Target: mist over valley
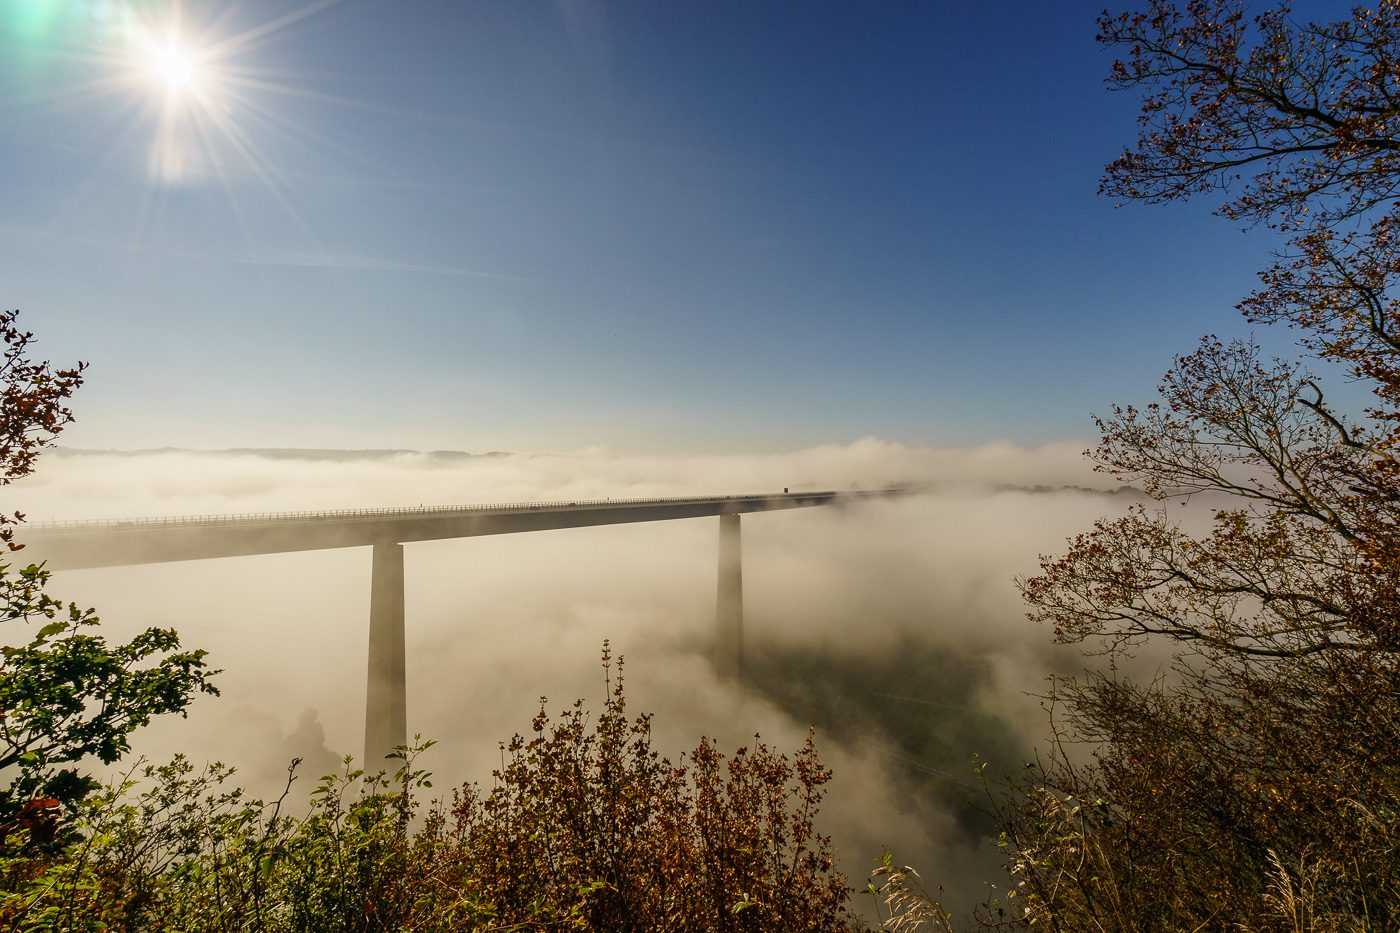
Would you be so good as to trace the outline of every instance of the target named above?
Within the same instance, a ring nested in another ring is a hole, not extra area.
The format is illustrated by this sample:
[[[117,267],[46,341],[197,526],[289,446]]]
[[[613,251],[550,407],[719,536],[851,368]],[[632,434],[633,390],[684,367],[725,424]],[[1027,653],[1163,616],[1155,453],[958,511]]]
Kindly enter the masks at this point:
[[[854,883],[885,848],[945,879],[961,880],[963,908],[998,874],[973,756],[986,763],[992,782],[1016,771],[1046,737],[1045,678],[1083,666],[1077,650],[1052,646],[1046,632],[1027,620],[1011,578],[1026,574],[1073,529],[1137,501],[1086,468],[1079,443],[939,449],[868,439],[781,454],[689,457],[614,456],[597,450],[555,455],[388,451],[55,451],[41,471],[13,487],[13,500],[32,521],[747,493],[779,490],[908,487],[908,495],[842,506],[746,515],[742,527],[746,672],[738,683],[717,677],[714,666],[716,519],[689,519],[406,544],[405,569],[408,727],[440,743],[422,758],[440,787],[491,780],[500,742],[527,729],[542,696],[553,713],[580,697],[596,710],[604,696],[599,654],[605,639],[624,658],[629,705],[651,714],[656,747],[674,759],[708,735],[729,751],[761,739],[790,753],[814,727],[820,754],[836,774],[820,820]],[[158,762],[177,752],[237,766],[239,781],[258,794],[276,795],[292,757],[301,757],[302,790],[363,748],[370,569],[368,547],[58,572],[52,588],[65,599],[97,607],[113,640],[153,625],[178,629],[185,645],[208,649],[222,696],[197,699],[185,719],[166,717],[136,735],[135,753]]]

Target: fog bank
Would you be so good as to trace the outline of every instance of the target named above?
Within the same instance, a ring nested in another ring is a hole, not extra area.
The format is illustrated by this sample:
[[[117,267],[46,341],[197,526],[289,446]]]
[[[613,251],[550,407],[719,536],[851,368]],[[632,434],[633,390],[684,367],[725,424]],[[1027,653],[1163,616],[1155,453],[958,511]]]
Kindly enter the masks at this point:
[[[604,694],[598,655],[605,638],[626,661],[629,705],[652,714],[657,746],[673,759],[708,734],[730,751],[760,732],[768,745],[791,751],[815,723],[823,760],[837,772],[822,820],[855,886],[884,846],[952,889],[957,905],[981,898],[980,878],[996,860],[958,782],[971,777],[973,754],[1010,769],[1045,738],[1045,719],[1035,696],[1051,673],[1082,667],[1077,651],[1051,646],[1049,632],[1027,621],[1011,578],[1036,572],[1038,554],[1059,552],[1065,538],[1133,501],[1081,459],[1084,443],[939,449],[867,440],[761,456],[617,457],[596,449],[555,456],[402,452],[246,451],[52,452],[31,477],[12,487],[8,505],[38,520],[739,493],[912,485],[917,494],[852,506],[749,515],[742,522],[746,641],[754,675],[746,686],[716,680],[709,655],[714,617],[717,522],[700,519],[462,539],[405,546],[409,730],[440,741],[424,760],[442,787],[464,779],[488,782],[501,740],[526,729],[542,695],[555,713],[582,696],[597,710]],[[209,649],[223,697],[198,700],[186,720],[166,720],[137,735],[138,752],[160,760],[177,750],[238,765],[243,782],[269,793],[294,754],[306,758],[304,784],[362,748],[370,554],[363,548],[59,573],[53,594],[96,607],[112,637],[127,637],[147,625],[174,626],[188,645]]]

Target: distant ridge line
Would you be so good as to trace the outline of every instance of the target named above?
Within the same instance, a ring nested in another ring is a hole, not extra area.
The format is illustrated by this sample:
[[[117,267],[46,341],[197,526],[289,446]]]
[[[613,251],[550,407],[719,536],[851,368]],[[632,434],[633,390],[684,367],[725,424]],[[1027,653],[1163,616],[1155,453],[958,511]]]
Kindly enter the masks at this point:
[[[333,460],[380,459],[404,455],[412,455],[446,459],[469,459],[517,456],[508,451],[492,451],[477,453],[455,450],[430,450],[368,448],[360,449],[316,448],[243,448],[205,449],[174,447],[131,449],[115,449],[54,447],[49,453],[61,457],[96,456],[132,457],[179,453],[221,456],[249,455],[272,459]]]

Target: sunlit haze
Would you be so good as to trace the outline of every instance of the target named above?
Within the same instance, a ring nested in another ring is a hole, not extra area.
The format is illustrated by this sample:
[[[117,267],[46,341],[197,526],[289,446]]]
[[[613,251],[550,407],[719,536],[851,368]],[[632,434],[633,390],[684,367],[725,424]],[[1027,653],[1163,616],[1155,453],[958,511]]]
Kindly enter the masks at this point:
[[[1103,0],[1007,3],[684,0],[387,3],[382,0],[7,0],[0,8],[0,283],[40,359],[89,363],[59,444],[0,503],[34,522],[554,501],[881,490],[882,498],[743,515],[742,592],[747,682],[717,672],[716,512],[680,519],[340,547],[56,571],[55,592],[97,610],[113,640],[162,624],[210,654],[222,692],[139,733],[136,754],[231,760],[254,790],[274,793],[293,755],[313,778],[364,748],[372,553],[400,553],[397,669],[407,668],[407,729],[441,741],[425,764],[449,781],[489,780],[503,739],[528,727],[539,705],[602,697],[601,644],[626,657],[635,709],[653,711],[657,746],[673,757],[707,735],[732,748],[762,735],[791,752],[815,725],[824,761],[836,769],[825,824],[856,887],[885,846],[957,890],[948,903],[966,908],[997,869],[985,818],[968,802],[976,755],[1009,774],[1045,742],[1047,678],[1082,669],[1083,657],[1028,621],[1015,584],[1072,535],[1146,501],[1085,461],[1097,411],[1150,401],[1163,372],[1204,333],[1247,334],[1236,309],[1277,241],[1209,216],[1209,205],[1119,206],[1097,194],[1101,172],[1135,136],[1139,101],[1103,90],[1112,59],[1093,41]],[[1147,648],[1122,670],[1150,675],[1168,660]],[[1291,350],[1283,334],[1259,336],[1270,350]]]
[[[1038,697],[1049,675],[1077,669],[1080,658],[1026,622],[1010,577],[1034,571],[1037,553],[1056,548],[1067,530],[1140,502],[1094,476],[1072,444],[935,449],[868,440],[776,454],[707,456],[523,455],[253,451],[230,452],[58,453],[6,500],[32,515],[65,518],[196,514],[703,494],[711,491],[904,484],[922,491],[887,503],[744,516],[745,641],[749,663],[776,674],[741,692],[716,675],[710,661],[715,615],[715,520],[696,519],[416,543],[405,547],[409,729],[441,741],[423,761],[442,782],[488,778],[499,762],[498,741],[526,728],[543,694],[553,712],[581,696],[596,710],[602,677],[596,661],[604,639],[627,660],[634,708],[653,712],[658,749],[673,758],[706,734],[733,748],[759,733],[780,748],[794,749],[815,721],[822,755],[838,774],[822,810],[847,871],[856,876],[886,846],[944,880],[964,882],[949,902],[962,908],[980,896],[982,879],[995,876],[995,852],[960,811],[927,787],[928,774],[903,766],[893,737],[906,728],[944,755],[939,767],[975,787],[973,752],[1004,773],[1043,740],[1047,726]],[[198,700],[187,721],[171,717],[144,730],[137,750],[158,759],[177,751],[239,764],[241,779],[262,794],[277,791],[291,756],[304,756],[310,776],[334,769],[341,755],[360,755],[364,722],[369,549],[346,549],[59,572],[54,584],[67,598],[98,607],[111,637],[126,637],[148,624],[172,625],[222,666],[221,697]],[[1135,662],[1149,670],[1161,660],[1150,653]]]

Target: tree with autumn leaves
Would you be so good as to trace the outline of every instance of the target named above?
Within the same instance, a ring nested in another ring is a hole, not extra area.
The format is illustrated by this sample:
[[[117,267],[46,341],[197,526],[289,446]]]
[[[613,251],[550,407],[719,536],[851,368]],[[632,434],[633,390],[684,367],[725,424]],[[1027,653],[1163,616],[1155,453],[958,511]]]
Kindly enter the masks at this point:
[[[159,714],[182,713],[196,693],[215,693],[201,650],[181,651],[175,631],[150,627],[125,644],[111,645],[97,631],[97,615],[48,595],[49,571],[23,561],[23,544],[14,537],[25,516],[0,513],[0,540],[9,559],[0,559],[0,620],[8,625],[0,652],[0,771],[10,779],[0,790],[0,835],[23,810],[33,814],[37,800],[50,820],[56,807],[74,804],[96,785],[78,769],[85,758],[112,764],[129,749],[128,736]],[[84,363],[64,370],[29,357],[33,334],[18,327],[18,311],[0,311],[0,487],[29,476],[38,456],[73,419],[67,402],[83,380]]]
[[[1400,923],[1400,390],[1400,5],[1388,0],[1337,22],[1304,22],[1286,3],[1256,12],[1233,0],[1150,1],[1142,11],[1101,17],[1099,40],[1120,53],[1108,83],[1142,97],[1139,139],[1105,171],[1103,194],[1152,203],[1208,197],[1219,216],[1274,233],[1280,248],[1241,308],[1250,323],[1288,326],[1298,337],[1302,360],[1270,360],[1253,341],[1206,338],[1165,375],[1157,403],[1115,409],[1098,423],[1103,441],[1091,455],[1100,470],[1140,487],[1154,502],[1116,520],[1102,520],[1020,585],[1035,619],[1053,624],[1056,638],[1108,656],[1100,671],[1055,686],[1058,745],[1015,800],[998,804],[1014,887],[989,903],[987,920],[1045,930],[1390,930]],[[1333,404],[1309,360],[1341,365],[1373,394],[1364,410],[1347,412]],[[1174,667],[1144,684],[1120,673],[1122,655],[1163,640],[1174,648]]]

